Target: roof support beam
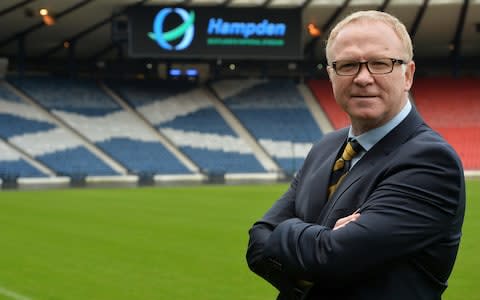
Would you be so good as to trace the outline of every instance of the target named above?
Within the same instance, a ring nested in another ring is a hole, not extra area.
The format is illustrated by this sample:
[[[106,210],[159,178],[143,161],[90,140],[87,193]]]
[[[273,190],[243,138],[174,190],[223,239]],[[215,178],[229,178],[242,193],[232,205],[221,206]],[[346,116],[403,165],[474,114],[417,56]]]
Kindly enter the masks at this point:
[[[346,0],[341,4],[343,5],[339,6],[322,27],[321,29],[322,33],[327,32],[334,24],[343,11],[347,8],[351,1],[352,0]]]
[[[302,10],[308,7],[313,0],[305,0],[301,6]]]
[[[232,0],[224,0],[221,4],[221,6],[229,6],[231,4]]]
[[[263,4],[260,6],[264,7],[268,7],[271,3],[273,0],[265,0]]]
[[[429,3],[429,0],[424,0],[423,4],[422,5],[419,9],[416,16],[413,24],[411,28],[409,33],[411,37],[412,41],[413,40],[415,36],[420,24],[422,20]]]
[[[142,5],[149,0],[142,0],[132,6],[127,7],[113,14],[113,15],[98,22],[78,33],[66,39],[67,41],[71,42],[76,41],[105,25],[109,23],[114,19],[119,16],[125,13],[126,10],[132,7],[136,7]],[[64,48],[63,43],[64,42],[60,43],[60,44],[49,49],[45,52],[38,56],[40,57],[47,57],[51,55]]]
[[[452,62],[453,74],[456,78],[460,63],[460,54],[462,35],[464,30],[465,24],[466,15],[468,10],[469,0],[464,0],[463,4],[461,8],[456,29],[455,34],[451,43],[450,44],[451,50],[450,55]]]
[[[390,2],[390,0],[384,0],[382,4],[375,10],[379,11],[384,12],[385,10],[388,6]]]
[[[348,6],[351,1],[352,0],[345,0],[335,11],[330,17],[324,24],[321,28],[321,35],[317,37],[315,37],[307,43],[304,49],[304,54],[307,56],[313,56],[314,55],[317,42],[321,37],[324,37],[324,35],[333,25],[341,14]],[[303,5],[307,5],[311,2],[310,1],[306,1]]]
[[[36,1],[34,0],[26,0],[19,3],[15,4],[0,11],[0,17],[11,12],[12,11],[16,10],[16,9],[28,4],[31,2]]]

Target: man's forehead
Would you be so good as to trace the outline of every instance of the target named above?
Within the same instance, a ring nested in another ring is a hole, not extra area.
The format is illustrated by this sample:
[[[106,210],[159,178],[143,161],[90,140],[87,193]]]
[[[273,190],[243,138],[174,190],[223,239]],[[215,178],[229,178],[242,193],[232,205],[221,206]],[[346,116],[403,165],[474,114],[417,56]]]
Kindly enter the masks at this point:
[[[341,28],[335,38],[332,42],[332,46],[338,45],[338,42],[341,42],[342,47],[347,45],[354,44],[358,42],[371,42],[375,44],[380,44],[384,41],[387,45],[398,42],[401,46],[401,39],[390,25],[378,20],[363,20],[350,23]]]

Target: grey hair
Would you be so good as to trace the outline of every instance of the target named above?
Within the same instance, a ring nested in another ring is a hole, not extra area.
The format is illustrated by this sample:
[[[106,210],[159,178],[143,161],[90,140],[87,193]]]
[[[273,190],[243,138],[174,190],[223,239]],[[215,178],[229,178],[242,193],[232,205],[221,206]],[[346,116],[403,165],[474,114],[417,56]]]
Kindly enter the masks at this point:
[[[358,11],[351,14],[346,17],[337,24],[331,31],[328,38],[326,45],[326,56],[328,63],[331,63],[331,56],[330,49],[333,42],[336,38],[339,32],[348,24],[362,21],[366,20],[383,22],[392,28],[397,35],[401,41],[405,50],[407,57],[406,56],[407,61],[411,61],[413,58],[413,47],[411,39],[405,26],[399,19],[387,13],[373,10],[369,10],[367,11]]]

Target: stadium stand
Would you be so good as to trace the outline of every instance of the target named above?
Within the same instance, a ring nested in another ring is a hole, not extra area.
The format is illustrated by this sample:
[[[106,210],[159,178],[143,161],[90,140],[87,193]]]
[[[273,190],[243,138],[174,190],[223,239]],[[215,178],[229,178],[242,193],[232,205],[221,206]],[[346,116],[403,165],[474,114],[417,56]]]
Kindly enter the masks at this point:
[[[26,154],[52,169],[58,175],[90,174],[101,175],[111,175],[116,173],[82,146],[80,141],[63,128],[58,127],[55,123],[33,106],[21,100],[21,98],[0,84],[0,135],[4,140],[24,150]],[[0,168],[0,173],[6,172],[12,174],[13,170],[10,165],[16,164],[22,167],[13,174],[20,177],[45,176],[42,172],[32,170],[25,161],[19,160],[19,155],[12,155],[11,151],[2,151],[0,160],[4,162]]]
[[[458,79],[443,77],[437,78],[431,77],[429,78],[417,78],[414,84],[413,91],[413,95],[416,105],[428,124],[437,131],[449,141],[459,154],[466,170],[473,170],[480,169],[480,151],[477,144],[480,139],[480,88],[478,79],[470,78],[462,78]]]
[[[347,114],[339,107],[334,98],[333,93],[330,82],[326,79],[313,79],[308,81],[307,80],[307,85],[315,96],[318,102],[326,114],[335,129],[339,129],[344,127],[349,126],[350,122]]]
[[[255,157],[249,147],[227,124],[216,110],[205,91],[197,86],[190,86],[184,82],[177,85],[171,83],[167,86],[158,82],[140,81],[112,81],[107,83],[124,99],[161,132],[171,140],[177,147],[197,164],[203,173],[210,174],[243,173],[252,173],[265,172],[265,170]]]
[[[217,94],[257,140],[260,144],[278,163],[287,174],[293,174],[298,170],[313,143],[322,137],[322,133],[315,122],[302,97],[292,80],[225,80],[212,83],[212,87]]]
[[[260,162],[244,139],[236,133],[218,112],[204,86],[184,82],[163,84],[158,81],[139,80],[110,80],[106,84],[155,129],[165,136],[199,167],[198,171],[210,175],[240,173],[261,173],[270,172]],[[130,174],[146,175],[161,174],[191,174],[197,171],[188,168],[157,139],[135,115],[126,111],[98,86],[95,81],[88,79],[63,79],[55,77],[30,76],[25,78],[9,77],[8,81],[97,146],[127,169]],[[4,85],[0,85],[0,135],[1,139],[0,177],[5,181],[21,177],[69,176],[74,177],[121,175],[83,145],[82,140],[61,126],[40,110]],[[210,88],[256,140],[287,174],[296,173],[312,144],[323,135],[292,80],[236,79],[211,82]],[[480,139],[480,91],[476,79],[428,78],[417,78],[412,93],[416,105],[428,123],[448,140],[460,155],[466,170],[480,169],[480,154],[474,143]],[[335,129],[348,126],[348,118],[334,101],[329,82],[324,79],[312,79],[306,84]],[[51,170],[50,175],[30,161],[37,161]]]
[[[21,79],[14,79],[10,81],[23,90],[39,103],[50,111],[92,142],[115,160],[121,164],[132,174],[186,174],[191,172],[183,165],[157,140],[156,136],[151,133],[132,115],[125,111],[99,88],[94,80],[86,79],[79,79],[73,80],[54,77],[32,76]],[[80,154],[72,151],[71,156]]]
[[[474,142],[480,140],[480,118],[480,89],[477,78],[464,78],[458,79],[443,77],[439,78],[433,77],[417,78],[412,89],[412,93],[416,106],[427,122],[431,126],[449,141],[459,154],[466,170],[475,170],[480,168],[480,152]],[[314,79],[307,83],[331,122],[336,129],[344,127],[349,125],[348,116],[339,108],[334,99],[330,84],[327,79]]]
[[[19,153],[15,151],[4,142],[0,140],[0,177],[4,181],[13,180],[19,177],[45,177],[46,175],[39,170],[34,167],[24,160]]]

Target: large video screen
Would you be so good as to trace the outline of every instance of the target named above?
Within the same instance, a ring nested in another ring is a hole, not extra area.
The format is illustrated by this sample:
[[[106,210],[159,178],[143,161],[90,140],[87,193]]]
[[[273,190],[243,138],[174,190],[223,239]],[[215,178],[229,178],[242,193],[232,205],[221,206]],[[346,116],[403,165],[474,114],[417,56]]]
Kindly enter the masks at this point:
[[[237,8],[201,7],[169,7],[145,6],[130,9],[128,13],[129,21],[129,55],[133,57],[170,58],[220,58],[243,59],[301,59],[303,54],[301,44],[302,39],[301,20],[301,12],[299,8],[289,9]]]

